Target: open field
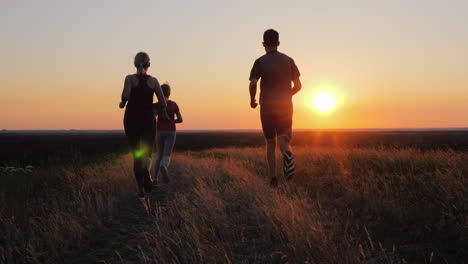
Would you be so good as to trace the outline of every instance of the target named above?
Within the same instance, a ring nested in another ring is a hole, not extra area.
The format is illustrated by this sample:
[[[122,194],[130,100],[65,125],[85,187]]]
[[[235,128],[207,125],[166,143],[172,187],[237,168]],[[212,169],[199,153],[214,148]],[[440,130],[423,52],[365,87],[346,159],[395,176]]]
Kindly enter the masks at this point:
[[[83,158],[74,163],[72,154],[48,160],[50,164],[40,157],[27,162],[41,161],[40,166],[28,174],[2,172],[0,190],[0,262],[99,262],[196,263],[200,262],[265,263],[405,263],[464,263],[468,257],[468,155],[466,151],[466,131],[445,132],[362,132],[296,133],[294,141],[297,164],[297,176],[291,183],[281,182],[277,190],[267,186],[265,161],[261,135],[257,133],[235,134],[180,134],[171,169],[171,184],[157,186],[146,209],[136,201],[130,156],[125,153],[125,140],[120,150],[109,150],[101,140],[92,141],[92,136],[75,141],[75,146],[95,141],[95,150],[89,152],[100,155],[100,161],[94,156],[83,155],[76,146],[72,152]],[[204,150],[196,144],[209,139],[211,146]],[[240,149],[239,144],[250,146]]]
[[[10,165],[23,167],[30,164],[36,167],[53,166],[59,165],[65,161],[71,160],[75,162],[81,160],[100,160],[102,156],[113,154],[117,155],[128,152],[128,145],[123,131],[88,131],[64,130],[62,131],[0,131],[0,166]],[[468,130],[394,131],[389,130],[363,131],[332,131],[298,131],[294,133],[292,145],[304,147],[328,147],[353,148],[357,147],[404,148],[408,147],[425,150],[432,149],[450,149],[462,151],[468,150]],[[193,151],[213,148],[236,147],[262,147],[264,143],[263,134],[259,131],[233,132],[209,132],[178,132],[176,151],[192,150]]]

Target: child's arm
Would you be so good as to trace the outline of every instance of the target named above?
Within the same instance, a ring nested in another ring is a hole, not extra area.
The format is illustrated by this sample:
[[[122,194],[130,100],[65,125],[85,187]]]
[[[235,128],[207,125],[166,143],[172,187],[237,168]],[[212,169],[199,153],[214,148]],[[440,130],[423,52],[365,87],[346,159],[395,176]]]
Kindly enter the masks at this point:
[[[178,111],[175,113],[177,118],[175,121],[175,123],[182,123],[183,121],[182,115],[181,115],[180,111]]]

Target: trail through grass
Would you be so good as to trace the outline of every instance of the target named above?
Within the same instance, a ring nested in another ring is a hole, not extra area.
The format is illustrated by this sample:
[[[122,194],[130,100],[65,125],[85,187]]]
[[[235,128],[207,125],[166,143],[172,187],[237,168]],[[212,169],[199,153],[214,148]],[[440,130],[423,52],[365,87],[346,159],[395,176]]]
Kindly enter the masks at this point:
[[[268,185],[264,148],[227,148],[192,152],[175,153],[170,169],[171,183],[166,185],[157,185],[146,210],[128,190],[134,190],[133,176],[126,174],[121,191],[126,198],[115,202],[119,205],[105,231],[96,233],[95,245],[67,258],[68,262],[143,263],[414,263],[463,262],[468,256],[466,248],[468,233],[468,158],[466,153],[450,151],[422,151],[411,149],[388,150],[370,149],[318,149],[296,148],[297,176],[292,182],[281,181],[278,189],[272,189]],[[124,171],[131,172],[131,160],[127,157],[118,162]],[[86,181],[90,189],[99,182]]]
[[[263,148],[208,150],[200,152],[176,153],[171,169],[171,184],[158,186],[157,193],[159,198],[153,196],[149,222],[140,228],[139,251],[128,256],[121,256],[147,263],[295,263],[352,263],[457,262],[466,258],[467,253],[463,246],[467,236],[467,183],[466,176],[468,158],[466,154],[448,151],[424,152],[410,149],[381,151],[369,149],[342,150],[336,149],[309,150],[302,148],[295,149],[298,172],[293,182],[281,182],[279,189],[271,189],[267,183]],[[166,199],[161,202],[161,193]]]

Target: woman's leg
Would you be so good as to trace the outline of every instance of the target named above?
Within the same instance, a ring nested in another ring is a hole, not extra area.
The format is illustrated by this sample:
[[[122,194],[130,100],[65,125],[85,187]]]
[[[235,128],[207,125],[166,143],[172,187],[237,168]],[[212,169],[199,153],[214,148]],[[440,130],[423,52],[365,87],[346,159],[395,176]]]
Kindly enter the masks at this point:
[[[143,191],[143,180],[141,172],[141,156],[139,153],[140,137],[139,132],[135,124],[130,120],[124,119],[124,125],[125,131],[130,148],[132,152],[133,160],[133,169],[139,193]]]
[[[155,133],[155,124],[150,123],[148,126],[143,127],[141,134],[141,142],[140,146],[141,156],[142,161],[141,164],[141,170],[143,181],[143,185],[146,192],[152,192],[152,184],[153,184],[149,170],[150,161],[154,145]]]
[[[161,137],[161,133],[159,132],[158,131],[156,137],[157,153],[153,163],[153,170],[152,168],[153,174],[153,178],[156,180],[158,176],[158,171],[159,173],[161,163],[163,156],[164,142],[163,138]]]

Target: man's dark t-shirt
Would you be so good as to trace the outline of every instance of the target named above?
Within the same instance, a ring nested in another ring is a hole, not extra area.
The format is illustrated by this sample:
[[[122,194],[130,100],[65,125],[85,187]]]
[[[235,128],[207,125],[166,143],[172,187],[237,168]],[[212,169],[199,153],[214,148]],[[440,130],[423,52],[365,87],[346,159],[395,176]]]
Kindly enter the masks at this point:
[[[271,51],[256,60],[251,71],[249,80],[256,79],[261,79],[260,86],[260,105],[264,108],[269,108],[271,107],[277,109],[290,110],[292,113],[292,105],[291,82],[299,77],[300,73],[293,59],[282,53],[277,51]]]

